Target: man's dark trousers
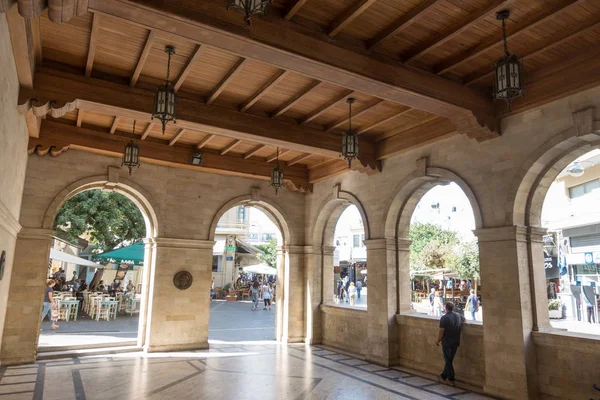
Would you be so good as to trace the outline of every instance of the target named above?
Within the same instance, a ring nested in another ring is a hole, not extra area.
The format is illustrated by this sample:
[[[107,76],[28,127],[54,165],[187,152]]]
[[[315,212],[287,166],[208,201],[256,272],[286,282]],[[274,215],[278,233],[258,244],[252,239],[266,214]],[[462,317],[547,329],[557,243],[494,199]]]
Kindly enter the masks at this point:
[[[443,379],[447,379],[450,381],[455,381],[455,375],[453,365],[453,361],[459,346],[455,344],[446,344],[442,343],[443,356],[445,361],[445,366],[441,376]]]

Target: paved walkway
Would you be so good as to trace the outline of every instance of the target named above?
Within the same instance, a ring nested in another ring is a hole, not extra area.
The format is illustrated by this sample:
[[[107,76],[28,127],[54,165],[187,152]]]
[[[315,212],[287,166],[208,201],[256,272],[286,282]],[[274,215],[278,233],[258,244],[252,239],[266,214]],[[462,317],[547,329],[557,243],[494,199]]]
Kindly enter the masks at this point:
[[[398,399],[425,400],[482,400],[488,398],[463,389],[459,380],[456,388],[410,373],[400,368],[386,368],[318,346],[292,345],[272,344],[212,344],[208,351],[172,353],[129,353],[55,360],[28,365],[0,368],[0,397],[4,399],[21,400],[42,399],[46,400],[79,399],[190,399],[217,400],[224,399],[299,400],[314,399],[377,400]]]
[[[239,342],[244,341],[252,341],[275,340],[275,326],[276,306],[274,305],[270,311],[264,311],[261,306],[258,311],[251,311],[251,303],[246,301],[240,302],[212,301],[210,307],[209,341]]]

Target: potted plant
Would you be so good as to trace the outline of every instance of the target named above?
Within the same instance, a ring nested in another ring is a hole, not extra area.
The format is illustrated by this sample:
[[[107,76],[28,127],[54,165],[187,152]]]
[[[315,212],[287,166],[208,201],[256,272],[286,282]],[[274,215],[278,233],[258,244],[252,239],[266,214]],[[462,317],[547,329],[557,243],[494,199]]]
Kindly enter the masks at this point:
[[[230,295],[229,292],[231,288],[231,284],[229,283],[224,286],[223,292],[225,296],[226,301],[237,301],[237,296],[235,295]]]
[[[549,314],[549,318],[554,319],[560,319],[562,318],[562,314],[563,304],[560,299],[556,299],[554,300],[550,300],[548,303]]]

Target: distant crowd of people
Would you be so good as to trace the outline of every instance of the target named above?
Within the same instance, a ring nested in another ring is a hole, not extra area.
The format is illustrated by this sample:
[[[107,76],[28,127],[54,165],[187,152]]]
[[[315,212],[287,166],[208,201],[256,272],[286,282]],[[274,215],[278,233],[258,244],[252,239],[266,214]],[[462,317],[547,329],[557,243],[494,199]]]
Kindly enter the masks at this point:
[[[336,294],[334,297],[334,302],[337,303],[344,302],[348,303],[353,306],[356,304],[356,300],[361,298],[361,292],[363,288],[363,284],[362,280],[357,280],[356,283],[352,282],[347,275],[338,280]]]

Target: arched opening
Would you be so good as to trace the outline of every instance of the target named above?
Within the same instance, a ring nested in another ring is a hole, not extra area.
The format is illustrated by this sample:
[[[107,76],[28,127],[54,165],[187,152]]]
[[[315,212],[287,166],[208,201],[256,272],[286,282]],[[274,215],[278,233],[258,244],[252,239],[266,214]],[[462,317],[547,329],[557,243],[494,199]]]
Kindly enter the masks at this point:
[[[145,244],[158,232],[156,215],[145,196],[136,188],[123,183],[112,184],[92,178],[82,182],[78,182],[63,190],[53,201],[46,213],[44,227],[54,230],[51,247],[47,278],[54,281],[53,286],[47,285],[41,330],[38,342],[40,352],[64,348],[96,346],[143,345],[144,341],[147,312],[149,277],[153,266],[149,248]],[[51,319],[58,319],[58,328],[53,329]],[[55,305],[46,304],[51,297]]]
[[[278,208],[270,203],[243,198],[229,202],[219,211],[211,228],[211,239],[215,241],[213,253],[209,337],[209,343],[230,342],[249,342],[281,340],[285,335],[282,322],[286,317],[284,295],[286,284],[285,247],[290,235],[282,213]]]
[[[365,232],[363,220],[357,207],[352,204],[346,207],[336,221],[332,244],[335,248],[333,258],[333,289],[332,294],[334,304],[367,309],[368,283],[367,252],[365,242]]]
[[[421,196],[412,213],[409,232],[410,248],[409,247],[411,306],[416,313],[440,317],[444,312],[444,304],[449,301],[455,303],[455,311],[474,321],[482,321],[482,293],[480,283],[478,246],[473,231],[475,227],[475,217],[469,200],[462,189],[454,181],[447,184],[426,184],[414,195]]]
[[[542,239],[543,263],[537,262],[532,266],[535,270],[542,273],[544,288],[537,288],[537,298],[546,298],[549,322],[552,327],[564,331],[600,335],[600,327],[598,311],[600,303],[600,226],[600,149],[596,148],[581,155],[574,154],[562,161],[568,161],[567,166],[556,174],[547,188],[543,188],[545,195],[541,212],[541,227],[547,230]],[[536,253],[539,249],[532,248]]]

